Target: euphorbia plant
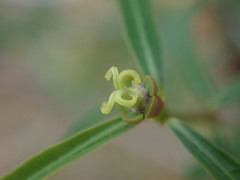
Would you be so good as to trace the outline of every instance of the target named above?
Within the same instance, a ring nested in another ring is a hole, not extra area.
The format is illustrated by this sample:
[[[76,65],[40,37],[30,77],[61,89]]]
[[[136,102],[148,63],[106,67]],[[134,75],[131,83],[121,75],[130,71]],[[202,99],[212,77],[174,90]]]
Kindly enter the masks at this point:
[[[105,76],[106,79],[109,80],[113,77],[113,83],[116,90],[113,91],[110,96],[108,102],[104,101],[101,106],[101,112],[105,114],[109,113],[113,107],[116,102],[119,110],[122,111],[122,119],[129,123],[135,124],[143,120],[143,119],[147,119],[152,118],[158,116],[161,112],[163,108],[163,103],[161,99],[158,95],[158,90],[157,85],[154,79],[150,76],[146,76],[142,83],[140,76],[136,71],[130,70],[125,70],[118,74],[118,69],[115,67],[111,67],[107,72]]]
[[[105,76],[107,80],[113,79],[113,84],[115,89],[111,94],[108,101],[102,103],[101,108],[101,113],[108,114],[115,105],[122,114],[121,116],[100,124],[94,124],[100,119],[96,118],[91,119],[92,126],[80,131],[69,138],[45,150],[28,160],[15,170],[1,179],[6,180],[22,180],[29,179],[36,180],[45,178],[58,169],[75,160],[89,152],[112,140],[118,136],[126,132],[144,120],[153,119],[156,123],[160,123],[170,128],[183,143],[190,152],[213,178],[222,180],[231,179],[240,179],[240,164],[219,147],[213,144],[183,123],[184,119],[181,120],[173,114],[168,106],[169,101],[168,86],[171,81],[167,81],[168,73],[167,75],[162,64],[163,59],[160,52],[159,43],[148,0],[119,0],[119,5],[122,12],[125,29],[129,44],[135,55],[139,67],[140,75],[134,70],[125,70],[119,73],[117,67],[111,67],[107,72]],[[189,61],[186,60],[181,63],[189,63],[193,71],[189,73],[189,65],[185,69],[190,81],[194,81],[190,87],[198,94],[202,90],[209,95],[218,93],[216,92],[212,93],[212,88],[209,88],[205,76],[197,67],[194,57],[194,53],[189,52],[191,48],[186,39],[188,32],[184,25],[174,37],[183,44],[179,45],[166,43],[168,57],[176,59],[187,58],[191,57]],[[228,90],[221,92],[216,96],[208,98],[214,100],[214,108],[217,108],[216,103],[229,96],[233,90],[239,88],[239,81],[231,87],[231,91]],[[186,15],[192,14],[189,12],[182,16],[176,17],[187,23],[189,19]],[[189,46],[186,51],[181,51],[182,46]],[[174,30],[175,24],[169,23]],[[209,102],[205,98],[204,102]],[[181,56],[177,56],[179,52]],[[200,81],[195,82],[196,79]]]

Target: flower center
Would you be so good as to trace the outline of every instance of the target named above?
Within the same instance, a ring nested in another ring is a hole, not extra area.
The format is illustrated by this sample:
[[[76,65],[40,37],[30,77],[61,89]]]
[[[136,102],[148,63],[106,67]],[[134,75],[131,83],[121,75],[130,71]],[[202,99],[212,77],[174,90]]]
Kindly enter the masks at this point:
[[[140,87],[141,79],[139,75],[136,71],[128,69],[129,70],[125,70],[120,73],[118,73],[118,71],[117,67],[111,67],[107,72],[105,75],[106,80],[110,80],[111,78],[113,79],[113,83],[115,90],[111,93],[108,101],[104,101],[101,106],[101,111],[103,114],[107,114],[110,112],[114,105],[116,103],[122,106],[127,107],[132,107],[139,103],[140,99],[144,96],[142,90],[137,87]]]

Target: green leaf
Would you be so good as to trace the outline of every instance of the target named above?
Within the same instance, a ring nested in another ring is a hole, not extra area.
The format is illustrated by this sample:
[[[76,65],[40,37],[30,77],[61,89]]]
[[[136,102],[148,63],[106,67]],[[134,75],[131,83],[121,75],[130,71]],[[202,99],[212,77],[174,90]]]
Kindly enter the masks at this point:
[[[200,57],[197,52],[194,36],[192,29],[194,20],[198,14],[199,10],[202,8],[204,3],[199,3],[198,0],[198,4],[187,8],[171,9],[166,12],[162,14],[161,19],[162,27],[161,25],[162,37],[162,48],[164,52],[163,67],[164,87],[168,104],[172,109],[179,109],[179,104],[176,104],[176,99],[181,99],[182,102],[179,101],[182,107],[182,103],[186,101],[186,97],[193,99],[198,106],[204,104],[207,108],[208,106],[207,100],[215,94],[216,88],[212,82],[208,67],[204,66],[203,61]]]
[[[228,87],[227,87],[222,91],[214,97],[212,101],[218,106],[222,107],[226,106],[230,104],[236,103],[240,103],[240,77],[237,77],[234,81],[230,83]]]
[[[182,142],[185,146],[199,162],[205,169],[208,173],[214,177],[219,180],[236,180],[240,179],[240,167],[239,163],[235,161],[232,157],[225,152],[219,147],[211,143],[206,139],[196,132],[188,127],[178,120],[174,118],[173,118],[168,121],[168,123],[169,127],[173,130],[176,135]]]
[[[106,115],[102,113],[101,112],[99,106],[100,105],[98,105],[94,107],[90,109],[90,110],[83,114],[79,121],[76,122],[66,133],[62,138],[66,138],[71,136],[79,132],[96,124],[100,122],[105,119],[106,119]],[[112,118],[116,113],[117,112],[113,109],[109,117],[109,114],[108,117]]]
[[[198,165],[200,164],[191,164],[191,166],[189,166],[187,170],[184,174],[184,178],[182,179],[191,180],[211,180],[211,179],[204,169],[200,166]]]
[[[128,38],[128,41],[136,57],[138,63],[144,74],[145,75],[150,75],[155,78],[158,84],[162,85],[161,80],[162,76],[161,63],[161,59],[159,51],[160,51],[158,39],[153,20],[150,5],[148,0],[119,0],[119,5],[122,13],[123,21],[125,27],[125,31]]]
[[[40,180],[46,177],[58,169],[64,166],[72,161],[97,148],[108,142],[132,128],[135,125],[126,124],[121,118],[117,118],[110,121],[104,123],[100,125],[87,130],[83,131],[76,135],[58,144],[47,149],[33,157],[24,163],[18,168],[6,176],[1,179],[3,180]]]

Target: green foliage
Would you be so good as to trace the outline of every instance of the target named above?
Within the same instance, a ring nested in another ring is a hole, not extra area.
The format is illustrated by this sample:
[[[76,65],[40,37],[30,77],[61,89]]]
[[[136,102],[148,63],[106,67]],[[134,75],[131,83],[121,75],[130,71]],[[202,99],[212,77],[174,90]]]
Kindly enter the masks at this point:
[[[231,179],[235,180],[240,179],[240,165],[236,161],[220,148],[213,144],[193,130],[188,127],[175,118],[173,118],[168,121],[169,128],[170,127],[185,146],[206,170],[215,178],[219,180],[226,180]]]
[[[158,85],[162,86],[162,70],[159,42],[154,23],[152,18],[152,14],[149,1],[147,0],[119,0],[120,10],[121,10],[126,34],[128,38],[128,41],[133,51],[137,61],[145,76],[146,75],[151,75],[157,81]]]
[[[3,180],[40,180],[48,176],[55,171],[60,168],[82,156],[91,151],[103,145],[135,126],[125,123],[121,118],[117,118],[110,121],[104,123],[95,127],[82,131],[76,135],[62,142],[47,149],[33,157],[27,161],[18,168],[6,176],[1,179]]]
[[[187,10],[176,10],[173,12],[171,11],[165,14],[163,18],[163,26],[162,30],[163,36],[163,47],[165,54],[163,72],[164,70],[164,86],[166,98],[170,103],[175,103],[173,99],[177,98],[174,96],[180,96],[181,91],[187,91],[187,94],[193,94],[194,98],[199,102],[203,104],[216,92],[206,67],[202,66],[200,57],[198,56],[194,47],[195,43],[193,37],[193,33],[190,28],[191,24],[191,21],[195,16]],[[177,87],[180,91],[175,91]],[[195,6],[191,8],[195,8]]]
[[[67,138],[85,129],[95,125],[100,122],[107,118],[105,116],[105,115],[100,112],[100,109],[98,104],[97,106],[93,107],[88,111],[84,113],[81,117],[66,133],[67,134],[64,134],[63,138]],[[112,112],[109,117],[111,117],[115,116],[116,112],[116,110]]]
[[[215,96],[213,97],[213,101],[216,106],[223,107],[236,103],[240,104],[240,77],[237,77],[223,90]]]

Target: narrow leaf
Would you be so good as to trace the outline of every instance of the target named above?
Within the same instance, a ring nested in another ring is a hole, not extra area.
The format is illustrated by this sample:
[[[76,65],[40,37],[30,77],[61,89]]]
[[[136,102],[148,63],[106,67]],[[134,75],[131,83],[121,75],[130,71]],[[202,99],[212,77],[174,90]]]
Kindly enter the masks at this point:
[[[194,35],[192,29],[192,24],[193,20],[197,15],[197,13],[203,5],[198,5],[200,6],[195,5],[190,8],[186,9],[176,9],[170,10],[166,12],[162,15],[162,43],[164,54],[163,62],[164,68],[163,76],[164,78],[164,87],[166,94],[166,98],[171,109],[179,109],[179,104],[176,104],[176,99],[182,99],[182,102],[178,101],[182,105],[183,100],[185,102],[187,97],[195,100],[194,104],[203,104],[206,106],[208,105],[206,101],[213,96],[216,90],[210,76],[208,69],[202,62],[203,62],[197,52],[194,39]]]
[[[149,0],[119,0],[119,4],[122,14],[123,22],[125,26],[125,31],[128,38],[128,41],[136,57],[138,63],[144,74],[145,75],[150,75],[155,78],[158,84],[162,84],[160,80],[162,79],[161,72],[162,74],[161,65],[161,59],[159,51],[160,51],[157,33],[156,32],[152,16],[151,8],[150,7]]]
[[[213,98],[213,102],[219,106],[223,107],[233,103],[240,103],[240,77],[237,77],[233,82],[221,92],[218,94]]]
[[[178,120],[174,118],[171,118],[168,123],[169,127],[173,130],[176,135],[182,142],[185,146],[199,162],[205,169],[208,173],[214,177],[219,180],[236,180],[240,179],[240,167],[239,163],[235,161],[232,157],[225,152],[219,147],[211,143],[206,139],[196,132],[188,127]]]
[[[74,124],[66,133],[62,138],[66,138],[71,136],[85,129],[97,124],[98,123],[105,119],[106,119],[106,115],[102,114],[100,110],[99,105],[96,106],[92,108],[88,111],[82,115],[82,117],[75,123]],[[109,117],[111,117],[110,118],[114,116],[111,116],[116,114],[116,111],[113,110],[113,113],[112,111]]]
[[[113,139],[135,126],[125,123],[121,118],[117,118],[90,129],[85,130],[74,136],[58,144],[47,149],[33,157],[24,163],[18,168],[6,176],[1,179],[3,180],[40,180],[46,177],[58,169],[64,166],[74,160],[112,140]]]

